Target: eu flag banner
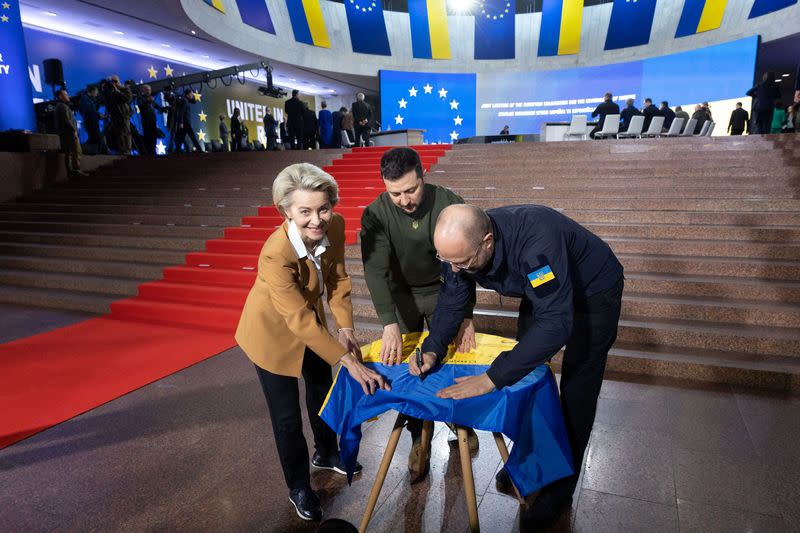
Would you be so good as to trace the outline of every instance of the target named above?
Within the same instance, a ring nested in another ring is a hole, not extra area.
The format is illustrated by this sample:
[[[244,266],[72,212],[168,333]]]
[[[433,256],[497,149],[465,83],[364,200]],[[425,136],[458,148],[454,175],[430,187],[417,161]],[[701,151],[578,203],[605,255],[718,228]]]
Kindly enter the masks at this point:
[[[0,4],[0,131],[11,129],[20,129],[35,130],[35,119],[32,101],[31,82],[29,78],[27,54],[18,0],[3,0]]]
[[[447,13],[445,0],[409,0],[408,5],[411,33],[413,57],[423,59],[451,59]]]
[[[515,55],[515,2],[510,0],[480,0],[474,10],[475,25],[474,46],[474,59],[513,59]]]
[[[268,33],[276,34],[272,20],[266,4],[266,0],[235,0],[242,20],[246,24],[253,27]]]
[[[225,13],[224,5],[222,4],[222,0],[204,0],[205,3],[213,7],[222,13]]]
[[[424,143],[453,143],[463,138],[474,136],[476,131],[476,74],[464,74],[423,73],[381,70],[379,74],[381,101],[381,122],[383,130],[412,129],[423,129]]]
[[[391,52],[384,18],[381,0],[344,0],[345,8],[353,51],[359,53],[390,56]]]
[[[286,0],[290,20],[296,41],[307,44],[322,47],[330,48],[330,41],[324,21],[320,4],[320,0]]]
[[[725,9],[727,4],[727,0],[685,0],[684,6],[675,36],[677,38],[691,35],[719,28],[721,24]]]
[[[605,50],[611,50],[647,44],[649,40],[656,6],[656,0],[613,0],[612,12],[605,45]]]
[[[580,38],[582,22],[582,15],[584,4],[583,0],[544,0],[542,8],[542,19],[540,32],[538,56],[551,56],[577,54],[580,49]]]
[[[514,346],[516,341],[485,334],[476,334],[477,347],[468,353],[455,353],[452,346],[444,362],[422,380],[409,374],[407,363],[387,367],[380,362],[380,340],[361,348],[364,363],[390,381],[392,391],[379,390],[372,396],[364,394],[360,386],[344,368],[340,368],[319,415],[340,437],[341,457],[351,480],[360,445],[362,423],[392,409],[409,416],[461,425],[481,430],[504,433],[514,444],[505,468],[521,494],[527,495],[549,483],[572,474],[572,459],[554,376],[549,366],[543,364],[513,386],[481,396],[462,400],[439,399],[436,392],[455,383],[457,377],[478,375],[486,371],[496,356]],[[420,345],[426,334],[412,333],[403,336],[403,354],[407,357]]]
[[[798,3],[798,0],[755,0],[755,1],[748,17],[750,19],[780,10]]]

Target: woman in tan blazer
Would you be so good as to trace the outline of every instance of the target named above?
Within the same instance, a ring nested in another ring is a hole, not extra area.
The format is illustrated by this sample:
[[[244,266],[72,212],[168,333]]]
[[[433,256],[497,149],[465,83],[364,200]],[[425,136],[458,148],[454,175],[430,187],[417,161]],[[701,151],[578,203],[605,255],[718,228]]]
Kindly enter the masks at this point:
[[[353,327],[350,278],[345,270],[344,248],[345,244],[344,219],[332,211],[338,200],[338,186],[332,177],[314,165],[303,163],[289,166],[278,174],[273,184],[273,201],[287,220],[267,239],[260,253],[257,278],[247,298],[236,333],[236,341],[255,365],[268,406],[279,457],[290,493],[289,499],[300,517],[306,520],[318,520],[322,517],[319,500],[311,488],[308,451],[302,428],[298,383],[300,374],[305,379],[306,403],[316,448],[312,461],[313,466],[345,473],[339,459],[335,433],[319,418],[318,413],[332,383],[331,366],[341,363],[369,395],[379,388],[389,389],[382,376],[362,365]],[[322,299],[324,292],[338,327],[338,339],[328,331]]]

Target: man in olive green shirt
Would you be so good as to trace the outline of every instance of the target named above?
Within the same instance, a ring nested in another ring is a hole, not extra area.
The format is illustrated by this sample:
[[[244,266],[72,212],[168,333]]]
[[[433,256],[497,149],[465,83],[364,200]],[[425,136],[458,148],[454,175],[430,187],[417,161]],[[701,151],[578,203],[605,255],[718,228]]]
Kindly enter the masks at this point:
[[[433,233],[439,213],[448,205],[464,203],[463,199],[448,189],[424,182],[423,169],[418,153],[412,149],[403,147],[387,151],[381,159],[381,174],[387,190],[367,207],[362,216],[360,235],[365,278],[378,316],[384,327],[380,355],[384,364],[394,365],[402,362],[402,333],[423,331],[426,322],[430,325],[436,305],[441,280],[440,265],[433,242]],[[407,426],[414,442],[409,457],[409,466],[413,481],[420,479],[428,472],[429,456],[421,457],[421,420],[409,418]],[[455,341],[459,351],[467,352],[475,347],[475,333],[470,310]],[[470,439],[473,447],[477,445],[477,438],[473,434]]]

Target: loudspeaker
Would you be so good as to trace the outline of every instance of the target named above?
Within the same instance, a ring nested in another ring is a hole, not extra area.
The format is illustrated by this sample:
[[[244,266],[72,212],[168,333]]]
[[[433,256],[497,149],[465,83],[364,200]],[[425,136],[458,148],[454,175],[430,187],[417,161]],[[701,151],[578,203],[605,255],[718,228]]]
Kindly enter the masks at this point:
[[[43,61],[45,84],[53,86],[63,86],[64,84],[63,66],[60,59],[47,59]]]

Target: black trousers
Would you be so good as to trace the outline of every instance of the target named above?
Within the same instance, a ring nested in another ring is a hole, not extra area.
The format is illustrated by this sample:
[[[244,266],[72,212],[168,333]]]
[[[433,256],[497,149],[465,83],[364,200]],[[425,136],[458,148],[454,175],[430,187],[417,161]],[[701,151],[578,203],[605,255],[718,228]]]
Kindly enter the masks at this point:
[[[297,122],[287,122],[287,132],[289,149],[300,150],[304,148],[303,141],[303,121]]]
[[[278,453],[287,486],[290,490],[310,487],[310,472],[308,447],[303,433],[299,394],[298,378],[277,375],[256,366],[257,373],[265,396],[271,420]],[[317,415],[332,384],[331,366],[307,348],[305,352],[302,373],[305,383],[305,400],[317,453],[326,457],[338,452],[336,434]]]
[[[549,486],[565,495],[571,495],[576,486],[595,417],[597,402],[602,383],[608,353],[616,339],[624,281],[621,277],[613,287],[575,304],[572,333],[567,343],[563,358],[560,385],[562,410],[571,447],[576,471],[574,475],[555,482]],[[523,299],[520,306],[520,331],[525,331],[533,320],[532,305],[528,299]]]
[[[742,129],[731,129],[730,134],[732,136],[739,136],[743,134],[744,130]]]
[[[355,127],[355,133],[356,139],[355,139],[357,146],[369,146],[370,136],[370,125],[358,125],[358,123]]]
[[[760,110],[756,112],[757,133],[764,135],[770,133],[773,114],[774,109],[770,109],[766,110]]]

